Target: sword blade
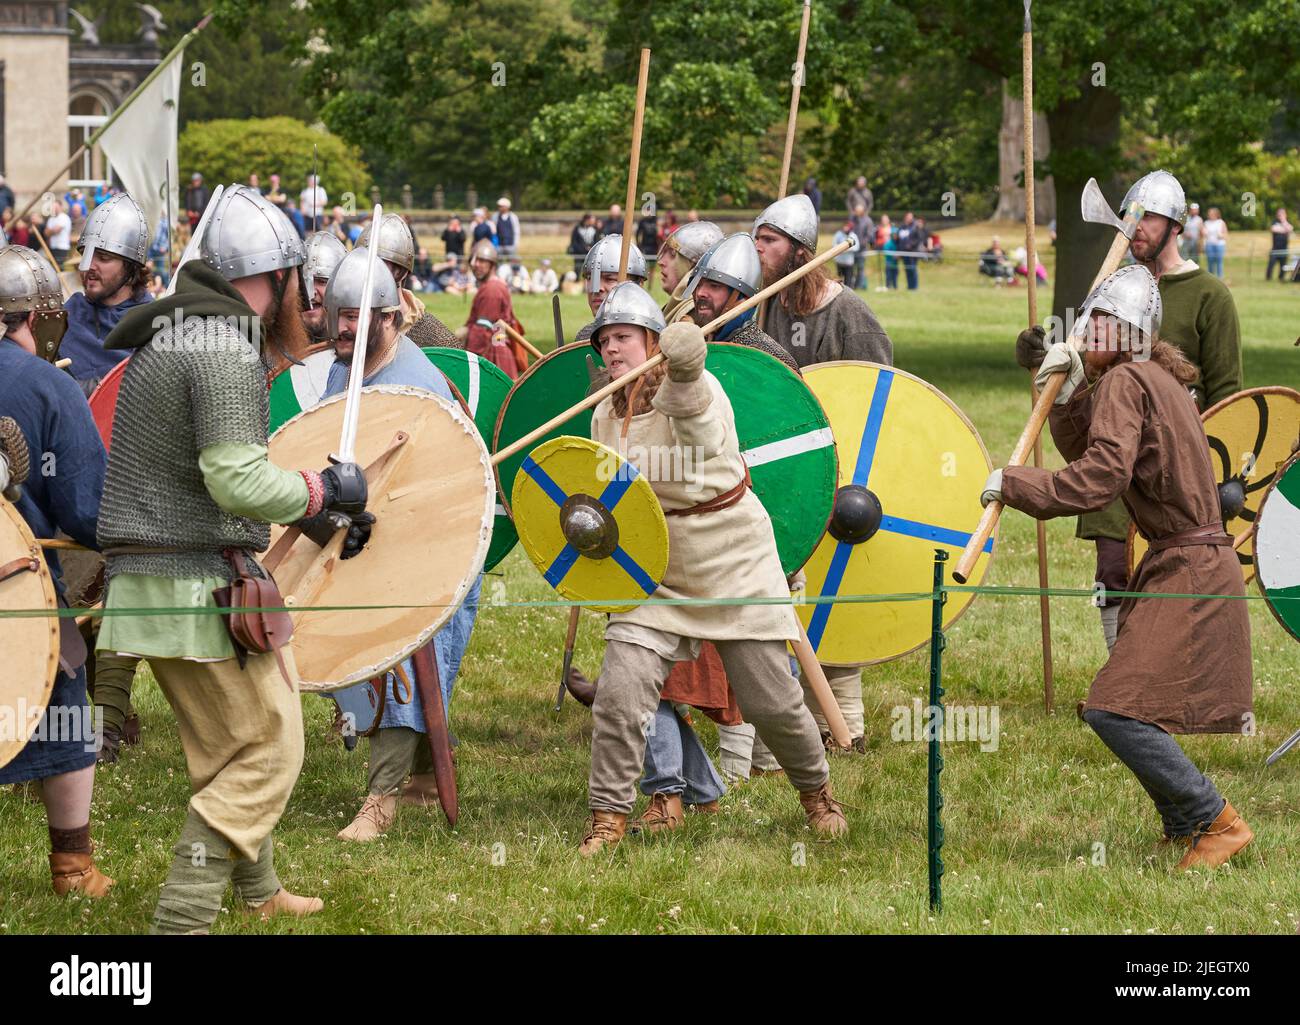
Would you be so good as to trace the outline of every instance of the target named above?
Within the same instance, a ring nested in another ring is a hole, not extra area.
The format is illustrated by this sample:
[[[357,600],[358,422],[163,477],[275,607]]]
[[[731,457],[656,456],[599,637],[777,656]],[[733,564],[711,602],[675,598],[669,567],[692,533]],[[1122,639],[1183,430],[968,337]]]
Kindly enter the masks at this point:
[[[348,382],[347,396],[338,452],[335,458],[336,462],[355,462],[355,443],[359,422],[361,391],[364,376],[373,301],[372,294],[377,256],[377,244],[367,247],[367,259],[362,292],[362,303],[359,313],[357,331]],[[373,209],[371,223],[372,239],[376,240],[383,212],[381,204],[376,204]]]
[[[1271,753],[1266,761],[1266,766],[1271,765],[1299,743],[1300,743],[1300,729],[1292,734],[1276,749]]]

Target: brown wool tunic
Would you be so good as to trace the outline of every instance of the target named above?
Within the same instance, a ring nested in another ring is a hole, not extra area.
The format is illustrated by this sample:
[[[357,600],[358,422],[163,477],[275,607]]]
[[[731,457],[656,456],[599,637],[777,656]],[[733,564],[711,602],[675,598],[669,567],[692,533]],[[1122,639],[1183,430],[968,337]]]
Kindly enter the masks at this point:
[[[1096,510],[1120,496],[1142,535],[1155,541],[1202,526],[1222,530],[1214,474],[1197,409],[1186,388],[1154,361],[1120,363],[1105,373],[1092,388],[1079,390],[1066,405],[1053,407],[1050,420],[1053,439],[1070,464],[1056,473],[1031,467],[1007,467],[1002,478],[1002,495],[1006,504],[1041,519]],[[1086,706],[1151,723],[1173,733],[1240,733],[1252,708],[1252,671],[1248,609],[1239,599],[1125,599],[1121,603],[1118,638],[1109,658],[1092,683]],[[1126,588],[1135,591],[1243,596],[1242,574],[1230,547],[1202,544],[1148,550]]]

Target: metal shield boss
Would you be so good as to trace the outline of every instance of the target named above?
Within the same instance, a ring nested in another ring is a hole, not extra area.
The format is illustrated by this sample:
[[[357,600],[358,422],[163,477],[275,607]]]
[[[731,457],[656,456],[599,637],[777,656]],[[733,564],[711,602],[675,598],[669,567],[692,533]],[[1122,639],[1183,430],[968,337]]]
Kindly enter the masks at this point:
[[[1225,532],[1235,537],[1247,531],[1255,522],[1265,494],[1273,483],[1279,468],[1291,455],[1291,448],[1300,432],[1300,392],[1285,387],[1271,386],[1243,390],[1218,402],[1201,414],[1213,468],[1222,496],[1235,483],[1239,483],[1244,494],[1244,502],[1238,512],[1225,521]],[[1253,579],[1255,572],[1254,554],[1256,538],[1251,536],[1235,551],[1247,584]],[[1148,548],[1147,541],[1130,524],[1128,551],[1130,576]]]
[[[807,601],[796,608],[821,663],[844,666],[883,662],[902,656],[927,642],[931,634],[930,598],[876,602],[814,602],[821,598],[931,592],[935,548],[943,548],[958,557],[977,527],[983,512],[978,497],[992,466],[981,438],[959,408],[926,381],[894,368],[866,362],[842,361],[806,367],[803,376],[829,417],[839,455],[839,484],[827,533],[805,567]],[[943,609],[945,628],[969,606],[973,593],[952,593]],[[986,575],[994,543],[990,538],[968,581],[977,586]]]
[[[1279,622],[1293,637],[1300,640],[1300,453],[1291,457],[1275,474],[1273,482],[1261,502],[1256,521],[1253,556],[1257,581],[1271,610]]]
[[[595,611],[622,612],[635,608],[635,602],[651,596],[661,583],[668,563],[668,533],[665,515],[651,486],[634,465],[609,448],[584,438],[561,436],[535,447],[524,459],[513,485],[512,507],[522,547],[552,587],[567,599],[598,602]]]
[[[54,583],[42,551],[16,506],[0,497],[0,612],[37,609],[49,610],[49,616],[0,616],[0,650],[4,650],[5,670],[0,676],[0,707],[7,713],[0,717],[0,768],[12,761],[25,746],[37,721],[47,707],[59,668],[60,621]]]

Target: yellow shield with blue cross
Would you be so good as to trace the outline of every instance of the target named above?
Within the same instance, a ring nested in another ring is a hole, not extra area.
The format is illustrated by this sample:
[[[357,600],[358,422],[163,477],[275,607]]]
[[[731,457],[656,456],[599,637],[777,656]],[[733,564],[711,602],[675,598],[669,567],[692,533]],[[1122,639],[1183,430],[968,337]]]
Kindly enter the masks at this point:
[[[658,590],[668,563],[668,532],[664,513],[649,483],[633,465],[610,448],[587,439],[562,435],[531,450],[521,463],[513,485],[511,506],[522,547],[550,585],[567,599],[600,603],[591,607],[600,612],[626,612]]]
[[[987,451],[970,421],[945,395],[920,378],[897,369],[868,362],[838,361],[805,367],[804,378],[828,415],[839,454],[839,482],[827,533],[806,566],[806,600],[797,608],[820,663],[839,666],[870,664],[898,658],[927,642],[932,632],[930,599],[865,601],[850,599],[932,591],[935,549],[944,549],[957,559],[981,520],[980,491],[992,467]],[[942,620],[946,628],[969,606],[973,593],[949,593]],[[987,571],[993,545],[990,538],[968,582],[979,585]]]

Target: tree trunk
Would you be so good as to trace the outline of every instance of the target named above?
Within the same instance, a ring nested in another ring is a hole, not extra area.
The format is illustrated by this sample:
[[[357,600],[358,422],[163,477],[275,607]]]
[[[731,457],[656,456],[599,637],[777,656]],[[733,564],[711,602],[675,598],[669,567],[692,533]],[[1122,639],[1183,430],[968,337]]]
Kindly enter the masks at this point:
[[[1002,81],[1002,122],[999,134],[999,201],[993,219],[1024,222],[1025,194],[1023,184],[1023,103],[1020,97],[1011,95],[1007,80]],[[1035,218],[1038,225],[1048,224],[1055,216],[1055,190],[1052,176],[1039,177],[1040,169],[1045,163],[1050,152],[1050,133],[1047,115],[1037,110],[1034,123],[1034,150],[1036,169],[1035,196]]]
[[[1114,91],[1085,82],[1079,98],[1061,103],[1047,115],[1053,142],[1053,167],[1057,204],[1056,275],[1052,315],[1066,322],[1067,309],[1079,309],[1115,235],[1106,226],[1083,223],[1080,211],[1081,192],[1089,177],[1095,177],[1114,207],[1123,196],[1123,184],[1115,170],[1119,157],[1117,145],[1120,133],[1122,105]]]

